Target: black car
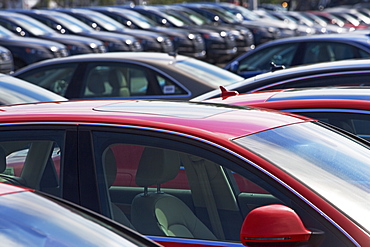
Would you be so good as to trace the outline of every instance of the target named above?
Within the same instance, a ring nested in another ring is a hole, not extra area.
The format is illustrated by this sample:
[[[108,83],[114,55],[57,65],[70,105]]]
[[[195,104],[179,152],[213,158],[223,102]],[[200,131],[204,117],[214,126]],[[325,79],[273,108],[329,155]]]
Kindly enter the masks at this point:
[[[205,42],[206,52],[206,61],[213,63],[220,63],[228,61],[237,56],[237,49],[236,45],[235,38],[229,31],[225,30],[220,30],[216,28],[206,27],[202,27],[191,25],[187,25],[180,19],[176,17],[165,12],[163,8],[161,8],[154,6],[145,6],[141,5],[130,9],[135,11],[147,17],[155,22],[159,25],[166,27],[173,28],[180,28],[186,30],[193,31],[201,34]]]
[[[12,54],[10,50],[2,46],[0,46],[0,73],[7,74],[8,74],[13,71],[14,67],[13,55]]]
[[[58,42],[51,41],[35,38],[21,37],[13,33],[0,25],[0,46],[3,46],[9,50],[10,50],[13,56],[14,66],[14,70],[16,70],[27,65],[43,60],[60,57],[70,56],[66,46]]]
[[[216,3],[216,1],[214,4],[219,7],[220,7],[233,14],[236,18],[240,20],[240,22],[253,23],[260,23],[264,26],[273,26],[279,29],[281,38],[297,36],[299,35],[298,26],[298,24],[293,26],[283,21],[274,20],[274,21],[261,18],[256,14],[252,11],[242,6],[233,4],[228,2],[220,2]]]
[[[211,4],[184,3],[179,5],[184,7],[189,8],[205,17],[209,20],[218,24],[223,25],[227,25],[231,26],[235,28],[248,28],[253,32],[255,45],[259,45],[266,42],[277,39],[281,38],[281,32],[278,28],[273,26],[273,23],[267,25],[260,22],[240,22],[233,14],[229,13],[225,10],[215,5]]]
[[[28,37],[39,38],[58,42],[64,44],[68,48],[70,55],[82,54],[89,53],[99,53],[106,52],[106,48],[102,42],[96,39],[88,38],[75,35],[63,35],[59,33],[42,23],[31,17],[27,16],[23,14],[6,11],[0,11],[0,25],[17,34],[24,37]]]
[[[56,11],[44,9],[31,10],[19,9],[14,10],[15,11],[26,15],[36,19],[40,21],[55,30],[63,34],[72,34],[97,39],[103,42],[106,47],[108,52],[127,51],[142,51],[142,48],[138,40],[134,37],[129,35],[112,33],[110,32],[97,31],[92,28],[79,20],[67,14]]]
[[[260,45],[255,49],[242,55],[226,64],[224,68],[246,78],[271,70],[271,63],[286,67],[290,67],[300,65],[349,59],[362,58],[370,58],[370,39],[367,33],[359,33],[358,31],[342,34],[321,34],[280,39],[276,40]]]
[[[198,13],[188,8],[182,6],[170,4],[168,5],[157,6],[157,8],[160,8],[162,12],[166,13],[169,16],[178,19],[183,22],[185,26],[193,25],[201,27],[208,28],[212,29],[221,33],[223,31],[230,32],[234,36],[237,49],[237,55],[239,55],[255,48],[253,32],[247,28],[244,28],[239,26],[236,28],[231,25],[224,25],[216,24]],[[217,48],[217,46],[213,48]]]
[[[365,86],[370,86],[370,59],[355,59],[353,60],[347,60],[319,63],[308,65],[303,65],[280,70],[278,71],[265,73],[246,79],[243,81],[226,86],[224,91],[224,95],[229,94],[235,94],[236,92],[231,93],[226,91],[236,91],[239,93],[247,93],[265,90],[270,90],[292,88],[319,87],[338,86],[354,86],[358,87]],[[192,101],[200,101],[221,96],[221,89],[216,89],[192,99]]]
[[[176,52],[179,54],[197,58],[200,59],[204,59],[206,56],[205,44],[203,39],[199,33],[189,31],[177,28],[168,28],[160,27],[153,21],[143,15],[132,10],[115,7],[110,7],[98,6],[96,7],[90,7],[88,8],[102,13],[112,18],[126,26],[133,29],[137,29],[153,31],[169,36],[174,43]]]
[[[133,36],[140,41],[143,51],[156,52],[173,52],[174,48],[173,44],[171,40],[168,36],[151,31],[131,29],[126,27],[120,23],[110,17],[103,14],[99,12],[91,10],[79,8],[62,8],[54,10],[66,13],[76,18],[85,23],[93,28],[98,31],[104,31],[127,34]]]

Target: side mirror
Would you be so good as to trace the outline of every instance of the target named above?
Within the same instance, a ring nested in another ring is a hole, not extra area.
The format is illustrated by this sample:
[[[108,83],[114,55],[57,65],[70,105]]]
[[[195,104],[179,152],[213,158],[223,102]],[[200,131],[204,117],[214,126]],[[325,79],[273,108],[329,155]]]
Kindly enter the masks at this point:
[[[278,245],[279,247],[284,246],[304,246],[317,247],[322,241],[325,233],[321,231],[312,231],[307,229],[297,214],[290,208],[284,205],[274,204],[272,205],[262,206],[255,209],[250,212],[245,219],[241,230],[240,239],[244,246],[265,246]]]

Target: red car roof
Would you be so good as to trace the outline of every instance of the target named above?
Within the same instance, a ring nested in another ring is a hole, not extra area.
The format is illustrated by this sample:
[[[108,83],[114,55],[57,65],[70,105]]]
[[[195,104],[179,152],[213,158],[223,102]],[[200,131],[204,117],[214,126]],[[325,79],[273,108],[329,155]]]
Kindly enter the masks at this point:
[[[283,89],[263,91],[241,94],[228,97],[220,97],[207,100],[204,102],[228,104],[243,106],[260,107],[279,110],[307,108],[323,108],[321,107],[330,108],[357,109],[370,110],[370,88],[354,87],[329,87],[327,88],[314,88],[292,89]]]
[[[278,112],[264,109],[246,108],[242,110],[237,106],[231,106],[197,103],[165,101],[109,100],[95,100],[91,101],[73,101],[41,103],[7,106],[0,107],[1,123],[48,122],[96,123],[109,124],[139,125],[144,127],[163,128],[190,134],[201,132],[225,137],[229,139],[250,134],[277,127],[290,124],[309,120],[308,118],[283,112]]]

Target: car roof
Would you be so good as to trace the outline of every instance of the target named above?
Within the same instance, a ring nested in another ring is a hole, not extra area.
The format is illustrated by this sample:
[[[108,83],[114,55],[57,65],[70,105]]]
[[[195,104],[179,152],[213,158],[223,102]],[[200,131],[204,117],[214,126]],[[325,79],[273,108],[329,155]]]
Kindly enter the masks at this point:
[[[350,59],[346,60],[334,61],[318,63],[306,65],[301,65],[288,68],[271,72],[262,73],[239,82],[234,83],[225,87],[229,90],[236,90],[239,88],[246,88],[246,91],[240,93],[252,92],[260,90],[263,90],[264,86],[268,85],[271,83],[276,83],[281,82],[285,80],[294,79],[300,77],[323,74],[338,73],[349,71],[369,71],[370,67],[370,59]],[[192,101],[202,101],[211,98],[219,96],[221,91],[218,89],[216,89],[192,99]]]
[[[221,97],[207,100],[205,102],[220,103],[238,105],[246,105],[264,107],[270,107],[273,109],[278,109],[308,107],[325,107],[356,108],[370,109],[370,87],[314,87],[312,88],[306,88],[271,90],[248,93],[238,95],[222,99]]]
[[[64,123],[79,124],[83,123],[90,124],[92,123],[106,125],[133,125],[148,128],[164,129],[192,135],[209,136],[213,136],[213,138],[230,139],[277,127],[310,120],[309,118],[304,117],[282,112],[277,112],[246,107],[217,104],[199,103],[194,103],[182,101],[138,100],[88,100],[84,101],[73,101],[41,103],[7,106],[0,107],[0,115],[2,124],[13,123],[28,123],[33,122]]]
[[[164,53],[154,52],[111,52],[107,53],[94,53],[77,55],[65,57],[49,59],[35,63],[35,67],[42,64],[50,64],[63,62],[67,63],[71,62],[82,61],[88,59],[99,61],[99,59],[103,60],[108,59],[127,60],[141,62],[156,64],[163,64],[165,65],[173,63],[176,61],[181,61],[190,59],[194,59],[193,58],[180,55],[172,56],[168,54]],[[34,67],[31,64],[28,68]],[[13,74],[16,74],[21,71],[17,71]]]

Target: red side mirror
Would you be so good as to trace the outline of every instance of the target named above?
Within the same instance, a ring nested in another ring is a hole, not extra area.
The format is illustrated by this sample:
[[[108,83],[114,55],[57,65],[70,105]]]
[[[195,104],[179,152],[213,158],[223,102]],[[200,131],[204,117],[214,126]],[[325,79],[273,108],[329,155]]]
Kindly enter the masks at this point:
[[[305,228],[304,224],[296,213],[289,207],[282,205],[275,204],[273,205],[261,206],[251,211],[245,219],[240,233],[241,242],[246,246],[261,246],[275,244],[282,246],[301,246],[302,243],[305,246],[317,246],[320,241],[322,240],[323,232],[313,232]]]

